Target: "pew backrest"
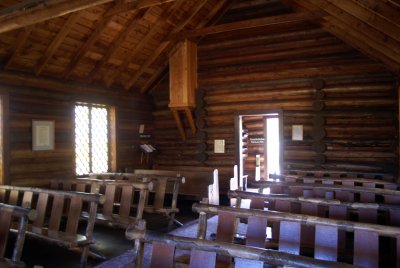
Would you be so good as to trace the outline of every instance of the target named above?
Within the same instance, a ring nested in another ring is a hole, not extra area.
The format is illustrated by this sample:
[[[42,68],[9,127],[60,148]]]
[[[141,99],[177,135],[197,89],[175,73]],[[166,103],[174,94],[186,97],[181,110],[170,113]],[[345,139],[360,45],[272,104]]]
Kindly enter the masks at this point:
[[[228,257],[228,259],[235,258],[234,263],[228,263],[229,267],[256,267],[264,267],[264,263],[275,266],[306,267],[355,267],[345,263],[341,263],[323,260],[317,260],[309,257],[305,257],[269,249],[245,246],[231,243],[170,235],[165,235],[153,233],[140,228],[128,228],[126,232],[126,236],[128,240],[139,239],[142,244],[147,243],[152,243],[152,250],[150,264],[150,268],[167,267],[180,267],[175,263],[176,259],[176,249],[182,249],[189,250],[190,254],[189,265],[190,268],[207,268],[220,267],[220,263],[218,257]],[[142,259],[144,255],[139,251],[144,249],[142,245],[133,252],[135,267],[142,267]]]
[[[203,198],[207,198],[210,204],[219,204],[219,186],[218,171],[219,170],[215,169],[211,172],[197,171],[184,171],[162,170],[150,170],[136,169],[133,173],[148,176],[152,175],[165,176],[180,176],[185,178],[185,184],[181,185],[179,192],[179,194],[184,196],[188,196],[197,200],[202,200]]]
[[[356,186],[352,183],[347,183],[344,180],[343,185],[312,183],[279,182],[273,181],[258,181],[251,183],[252,187],[259,189],[259,192],[263,192],[264,189],[269,188],[271,193],[281,193],[296,197],[302,196],[307,197],[316,197],[321,198],[336,199],[341,201],[352,202],[372,203],[380,201],[387,204],[400,205],[400,191],[396,190],[360,186]]]
[[[70,191],[92,193],[99,193],[103,195],[105,199],[104,203],[99,205],[98,211],[96,215],[96,222],[123,228],[125,228],[134,220],[142,218],[148,192],[152,189],[153,185],[152,181],[145,182],[118,180],[104,180],[81,178],[83,179],[57,180],[51,180],[51,187],[54,189],[61,189]],[[82,216],[87,218],[87,214],[84,212]],[[136,214],[132,215],[134,211],[133,208],[135,208]],[[135,195],[140,196],[135,199]]]
[[[82,252],[81,259],[81,266],[85,265],[89,251],[89,245],[94,243],[93,236],[93,229],[98,205],[104,202],[103,196],[99,194],[83,193],[63,191],[59,191],[37,188],[23,187],[0,185],[0,202],[25,208],[35,209],[37,212],[37,217],[27,226],[27,234],[45,240],[52,242],[70,249],[81,248]],[[84,234],[79,233],[78,227],[81,215],[84,209],[87,209],[88,218]],[[65,222],[65,224],[60,223]]]
[[[396,263],[400,263],[400,249],[397,247],[393,247],[384,252],[385,256],[379,254],[379,244],[380,238],[389,239],[394,240],[398,245],[400,237],[400,227],[385,226],[374,224],[353,222],[342,220],[330,219],[312,216],[253,209],[245,209],[199,204],[193,204],[193,211],[197,212],[206,216],[218,215],[217,241],[219,237],[218,231],[223,231],[223,237],[228,237],[227,241],[232,242],[233,237],[236,233],[236,228],[227,228],[227,222],[236,222],[236,219],[247,219],[248,223],[247,232],[251,238],[252,243],[260,243],[261,245],[266,243],[266,232],[267,224],[271,224],[274,228],[279,228],[278,237],[274,238],[278,245],[279,250],[298,255],[302,252],[304,248],[311,248],[316,259],[328,259],[334,261],[338,261],[341,254],[339,254],[342,244],[338,242],[340,231],[352,233],[347,239],[354,239],[349,243],[354,247],[348,253],[352,255],[345,259],[345,262],[360,266],[377,267],[379,261],[385,261],[388,256],[395,256],[396,260],[390,260]],[[207,227],[201,226],[204,222],[199,220],[198,238],[204,237]],[[224,219],[229,219],[229,221],[219,222]],[[278,223],[275,227],[273,223]]]

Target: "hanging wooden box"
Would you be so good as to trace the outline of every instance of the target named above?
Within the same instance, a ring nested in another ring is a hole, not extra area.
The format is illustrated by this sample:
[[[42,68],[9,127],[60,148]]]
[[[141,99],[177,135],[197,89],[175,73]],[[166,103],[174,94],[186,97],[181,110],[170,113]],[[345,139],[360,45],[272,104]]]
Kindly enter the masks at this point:
[[[183,108],[187,107],[191,108],[195,108],[195,92],[197,85],[197,45],[189,40],[186,40],[179,43],[173,52],[170,57],[170,99],[169,108]]]

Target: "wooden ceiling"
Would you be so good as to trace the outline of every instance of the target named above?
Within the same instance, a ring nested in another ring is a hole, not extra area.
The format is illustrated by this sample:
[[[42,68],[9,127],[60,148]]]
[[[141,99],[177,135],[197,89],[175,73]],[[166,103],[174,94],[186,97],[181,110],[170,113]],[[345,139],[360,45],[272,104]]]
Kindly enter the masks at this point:
[[[399,74],[400,67],[400,2],[395,0],[236,0],[70,0],[1,0],[0,5],[0,66],[3,70],[1,77],[5,77],[4,73],[24,73],[32,76],[47,77],[107,88],[144,92],[148,91],[167,70],[169,54],[177,42],[183,38],[188,38],[198,41],[205,36],[223,32],[256,30],[265,27],[279,27],[296,22],[309,20],[320,24],[328,31],[370,57],[385,64],[389,70]]]

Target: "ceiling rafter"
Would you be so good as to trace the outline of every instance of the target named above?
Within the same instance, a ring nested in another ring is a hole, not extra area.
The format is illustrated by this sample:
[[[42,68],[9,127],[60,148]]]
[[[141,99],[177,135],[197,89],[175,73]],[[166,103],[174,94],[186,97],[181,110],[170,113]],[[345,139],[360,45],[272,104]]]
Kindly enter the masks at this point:
[[[112,58],[115,52],[120,48],[121,44],[125,42],[126,38],[135,30],[138,25],[137,23],[145,16],[146,12],[143,8],[142,10],[137,13],[126,26],[124,31],[122,31],[118,38],[111,43],[111,47],[107,49],[106,53],[105,54],[100,61],[97,62],[92,70],[89,75],[88,78],[89,81],[93,81],[94,77],[98,74],[104,65],[108,62],[110,58]],[[146,11],[149,12],[150,8]]]
[[[73,59],[68,66],[64,74],[63,78],[69,78],[72,73],[79,62],[92,47],[95,43],[102,33],[102,31],[112,20],[114,16],[120,13],[134,10],[138,10],[167,3],[177,1],[175,0],[141,0],[137,2],[129,2],[122,0],[115,3],[115,5],[104,14],[102,20],[98,22],[96,27],[86,42],[81,48],[75,55]]]
[[[285,15],[272,16],[264,18],[254,19],[236,22],[216,25],[182,33],[180,34],[181,38],[183,37],[190,38],[198,36],[202,36],[227,32],[258,27],[269,26],[274,25],[285,24],[295,22],[308,21],[321,16],[317,14],[312,14],[308,12],[301,12],[299,13],[293,13]],[[179,38],[179,36],[172,36],[172,38]]]
[[[95,29],[93,30],[88,38],[74,55],[65,70],[63,77],[64,79],[68,79],[75,69],[77,65],[86,53],[94,44],[100,36],[105,27],[112,21],[113,17],[108,15],[115,12],[113,11],[117,9],[124,3],[121,1],[114,3],[114,6],[110,9],[105,9],[107,10],[100,20],[96,24]]]
[[[318,7],[326,11],[335,21],[335,23],[339,23],[340,20],[340,25],[347,25],[348,29],[355,33],[353,34],[361,37],[359,38],[367,41],[380,52],[382,52],[388,56],[400,60],[400,43],[395,40],[389,36],[381,32],[375,28],[371,28],[366,24],[362,22],[351,14],[335,5],[325,2],[322,4],[320,1],[310,0],[309,1]]]
[[[336,1],[328,0],[329,3],[333,5],[347,13],[350,14],[359,20],[373,28],[389,36],[397,41],[400,41],[400,26],[390,22],[380,16],[377,16],[373,11],[366,8],[356,3],[352,0],[340,1]]]
[[[136,9],[140,9],[147,8],[154,6],[161,5],[166,3],[173,2],[177,1],[178,0],[144,0],[137,2],[138,1],[131,2],[133,1],[126,1],[121,5],[120,5],[114,9],[111,13],[107,15],[112,16],[113,16],[117,14]]]
[[[378,31],[351,14],[350,14],[327,1],[307,0],[302,1],[298,0],[282,0],[290,5],[313,12],[324,12],[325,14],[319,22],[325,29],[350,45],[372,58],[385,64],[391,70],[395,72],[400,72],[400,44],[392,37]],[[374,11],[368,11],[372,13]]]
[[[10,12],[0,15],[0,33],[2,33],[24,27],[48,20],[54,18],[65,15],[85,9],[107,3],[115,1],[113,0],[67,0],[63,1],[57,0],[49,0],[42,4],[38,5],[31,8],[13,10],[12,8]]]
[[[395,24],[400,25],[400,16],[399,18],[400,11],[400,7],[396,9],[380,1],[372,0],[354,0],[357,4],[366,8],[367,8],[372,11],[379,16],[388,21]]]
[[[163,10],[161,14],[151,28],[141,40],[137,43],[135,47],[130,50],[124,58],[123,62],[117,68],[117,70],[112,73],[111,76],[106,79],[106,84],[109,88],[120,73],[127,69],[132,59],[148,42],[159,29],[166,21],[167,19],[173,12],[181,3],[181,0],[178,0],[172,5],[168,8]]]
[[[137,80],[145,71],[149,66],[162,52],[168,46],[170,42],[168,41],[164,41],[159,45],[157,49],[153,52],[151,57],[147,59],[145,63],[141,67],[129,81],[125,87],[126,90],[129,90],[132,86]],[[169,35],[176,33],[182,30],[193,18],[203,7],[207,2],[207,0],[200,0],[196,2],[196,3],[191,9],[188,13],[189,15],[177,25],[174,28]],[[165,39],[167,40],[170,38],[168,37]]]
[[[11,65],[15,58],[26,42],[34,27],[32,26],[30,26],[20,30],[17,37],[17,43],[13,48],[7,61],[4,65],[4,69],[9,69]]]
[[[77,12],[70,15],[55,37],[47,48],[45,52],[41,58],[39,60],[35,68],[35,74],[38,75],[41,73],[48,62],[53,56],[56,51],[70,31],[77,21],[80,16],[80,12]]]
[[[235,1],[226,0],[224,1],[220,1],[217,6],[214,7],[213,11],[208,14],[206,19],[195,28],[200,29],[206,25],[211,25],[217,22],[219,18],[220,18],[234,5]],[[166,58],[162,65],[164,67],[159,71],[154,73],[147,81],[145,85],[143,85],[140,91],[141,93],[145,93],[149,90],[151,86],[155,86],[155,82],[163,73],[168,67],[169,62],[169,58]],[[137,75],[137,79],[141,78],[140,77],[145,71],[154,61],[156,59],[155,52],[153,58],[147,60],[145,65],[144,65],[139,69],[139,73]],[[175,45],[176,41],[175,43],[171,43],[170,49],[165,50],[170,51]]]

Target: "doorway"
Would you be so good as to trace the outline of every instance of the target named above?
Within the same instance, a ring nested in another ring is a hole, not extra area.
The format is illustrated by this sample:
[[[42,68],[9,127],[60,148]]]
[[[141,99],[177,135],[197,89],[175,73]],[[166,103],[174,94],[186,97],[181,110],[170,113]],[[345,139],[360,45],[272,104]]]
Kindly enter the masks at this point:
[[[255,113],[241,113],[235,117],[236,133],[237,162],[239,167],[239,178],[247,177],[248,181],[259,180],[265,180],[269,178],[269,174],[280,174],[283,163],[282,147],[283,127],[282,112],[275,112]],[[239,187],[243,189],[242,181],[240,178]]]

